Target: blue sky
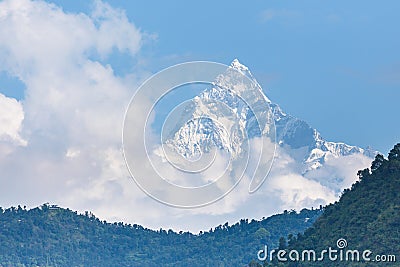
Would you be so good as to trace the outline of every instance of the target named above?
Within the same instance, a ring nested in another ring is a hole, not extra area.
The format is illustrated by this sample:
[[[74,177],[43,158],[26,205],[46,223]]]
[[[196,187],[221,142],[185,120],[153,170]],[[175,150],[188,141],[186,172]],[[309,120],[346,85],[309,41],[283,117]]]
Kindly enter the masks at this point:
[[[101,218],[139,223],[153,228],[205,229],[227,221],[234,222],[241,218],[258,218],[288,209],[314,205],[307,202],[294,202],[298,195],[302,199],[336,201],[336,193],[296,173],[286,174],[276,173],[269,186],[264,186],[264,195],[247,196],[247,188],[238,189],[239,197],[229,197],[205,210],[178,210],[167,207],[151,199],[131,182],[121,150],[123,115],[134,91],[148,76],[174,64],[196,60],[205,60],[228,64],[236,58],[249,67],[269,98],[280,105],[285,112],[304,120],[319,131],[325,139],[365,147],[369,145],[385,154],[399,141],[400,129],[398,121],[400,92],[400,22],[398,1],[310,1],[207,1],[127,1],[123,0],[95,1],[65,0],[44,1],[18,0],[0,0],[0,170],[0,206],[25,205],[32,207],[48,202],[81,211],[90,210]],[[354,182],[356,170],[368,166],[371,160],[355,157],[352,161],[339,159],[322,171],[329,178],[336,179],[327,169],[340,169],[339,175],[350,177],[342,186],[349,186]],[[277,169],[286,170],[291,158],[282,157]],[[266,201],[266,197],[274,194],[276,198]],[[248,209],[261,203],[262,207]]]
[[[253,1],[249,3],[242,1],[198,1],[194,2],[172,1],[131,1],[109,0],[110,5],[125,10],[129,20],[146,33],[153,36],[146,41],[138,57],[111,56],[108,60],[116,72],[123,74],[132,70],[132,66],[139,62],[149,71],[155,72],[172,64],[192,60],[209,60],[229,64],[235,57],[248,66],[261,84],[269,98],[281,105],[285,111],[306,121],[319,130],[326,139],[365,147],[369,145],[385,153],[399,140],[400,132],[397,107],[400,96],[400,19],[398,12],[400,5],[399,1],[386,1],[382,3],[374,1]],[[89,12],[93,2],[73,0],[69,1],[49,1],[61,6],[67,12]],[[20,97],[20,93],[11,92],[10,87],[24,88],[17,81],[8,79],[9,84],[1,89],[5,94]],[[7,84],[7,78],[3,73],[0,77],[0,84]]]

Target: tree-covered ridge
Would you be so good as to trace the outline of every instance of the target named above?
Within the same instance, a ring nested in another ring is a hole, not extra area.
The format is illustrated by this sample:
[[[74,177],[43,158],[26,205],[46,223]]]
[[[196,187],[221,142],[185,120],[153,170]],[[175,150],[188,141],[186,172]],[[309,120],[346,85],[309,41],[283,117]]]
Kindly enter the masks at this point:
[[[300,234],[295,238],[289,238],[289,245],[286,250],[288,253],[292,250],[300,251],[312,249],[319,252],[330,247],[337,248],[337,239],[344,238],[347,242],[347,249],[363,251],[372,250],[371,261],[366,263],[361,256],[359,262],[353,261],[347,262],[331,261],[327,260],[323,262],[287,262],[285,265],[276,261],[271,263],[265,263],[264,266],[390,266],[400,266],[400,142],[389,152],[387,160],[381,155],[377,155],[369,168],[358,171],[359,180],[351,188],[344,191],[339,201],[326,207],[323,214],[317,220],[314,225],[305,231],[304,235]],[[396,262],[376,263],[375,255],[390,257],[394,255]]]
[[[164,230],[154,231],[141,226],[118,223],[111,224],[100,220],[90,213],[79,214],[70,210],[44,204],[40,207],[29,210],[19,207],[12,207],[4,210],[0,208],[0,266],[105,266],[243,266],[252,259],[263,244],[277,245],[279,237],[302,232],[312,224],[321,213],[321,210],[303,210],[299,213],[292,211],[277,215],[258,221],[243,220],[230,226],[226,223],[208,231],[195,235],[188,232],[181,232],[177,233],[171,230]]]

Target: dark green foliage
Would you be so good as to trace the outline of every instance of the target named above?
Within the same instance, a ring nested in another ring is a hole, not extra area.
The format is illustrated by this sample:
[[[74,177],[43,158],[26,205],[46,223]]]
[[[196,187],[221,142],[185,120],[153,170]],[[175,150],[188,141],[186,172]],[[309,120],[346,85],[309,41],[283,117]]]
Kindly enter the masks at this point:
[[[278,248],[281,249],[285,249],[287,248],[286,239],[283,237],[282,236],[279,240]]]
[[[110,224],[100,220],[90,213],[80,215],[73,211],[45,204],[40,207],[29,210],[20,207],[16,208],[12,207],[5,210],[0,208],[0,266],[94,266],[98,267],[103,266],[199,266],[243,266],[250,261],[263,245],[277,246],[279,237],[302,232],[312,224],[320,214],[319,210],[304,210],[299,213],[289,212],[258,221],[243,220],[229,227],[227,223],[207,232],[196,235],[186,232],[177,233],[170,230],[164,230],[154,231],[138,225],[128,225],[121,223]]]
[[[391,160],[399,160],[400,158],[400,143],[399,143],[395,145],[393,149],[389,152],[388,159]]]
[[[375,171],[384,164],[386,160],[385,159],[382,154],[377,154],[374,160],[371,165],[371,171]]]
[[[287,251],[294,250],[301,251],[305,249],[312,249],[319,252],[330,247],[337,249],[336,243],[338,239],[343,238],[347,240],[347,249],[363,251],[368,249],[372,251],[372,260],[377,255],[395,255],[397,262],[387,263],[362,262],[340,262],[336,261],[287,263],[283,266],[400,266],[400,144],[397,144],[390,152],[387,160],[379,154],[372,163],[371,170],[367,169],[357,172],[361,180],[354,184],[350,190],[345,190],[341,197],[340,201],[326,207],[323,215],[319,217],[312,227],[306,230],[304,235],[299,235],[297,240],[291,240]],[[284,264],[275,262],[264,266],[278,266]]]

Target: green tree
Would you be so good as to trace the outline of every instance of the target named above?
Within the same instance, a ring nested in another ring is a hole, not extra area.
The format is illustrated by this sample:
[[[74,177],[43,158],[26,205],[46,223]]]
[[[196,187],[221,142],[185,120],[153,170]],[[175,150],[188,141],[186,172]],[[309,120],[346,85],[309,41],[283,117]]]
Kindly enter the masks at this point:
[[[284,237],[280,237],[279,242],[279,246],[277,247],[281,250],[283,250],[287,248],[287,243],[285,238]]]
[[[339,238],[343,238],[347,241],[349,249],[362,251],[367,250],[373,251],[374,255],[397,255],[400,250],[400,233],[399,229],[400,221],[400,196],[399,192],[400,176],[400,144],[396,144],[387,157],[391,160],[386,160],[381,156],[377,155],[371,166],[372,172],[371,174],[367,168],[358,172],[360,179],[348,190],[343,193],[339,201],[327,206],[324,212],[310,228],[305,231],[303,236],[299,235],[296,241],[290,243],[288,249],[300,251],[306,249],[313,249],[320,252],[330,246],[334,246]],[[315,266],[334,267],[338,266],[336,262],[327,261],[325,262],[309,262],[304,266],[311,267]],[[376,266],[372,264],[369,265],[365,262],[352,262],[342,266]],[[386,262],[384,266],[399,266],[398,262]],[[296,263],[286,263],[285,266],[303,266]]]
[[[375,157],[375,158],[371,165],[371,171],[373,172],[380,168],[384,163],[386,161],[384,157],[382,156],[384,155],[378,154]]]
[[[357,172],[357,176],[358,176],[360,180],[362,180],[370,175],[370,172],[369,168],[364,168],[366,169],[360,170]]]
[[[388,158],[390,160],[400,160],[400,143],[397,143],[394,147],[389,153]]]
[[[255,233],[255,238],[260,240],[264,242],[267,241],[265,240],[271,236],[270,232],[263,227],[260,227]]]

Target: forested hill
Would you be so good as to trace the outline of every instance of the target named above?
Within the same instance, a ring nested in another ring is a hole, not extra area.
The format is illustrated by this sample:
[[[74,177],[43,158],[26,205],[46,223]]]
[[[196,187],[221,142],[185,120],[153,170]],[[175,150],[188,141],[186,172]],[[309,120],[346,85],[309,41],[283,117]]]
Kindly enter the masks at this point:
[[[303,210],[299,213],[292,211],[277,215],[258,221],[243,220],[233,225],[221,225],[207,232],[196,235],[186,232],[178,233],[164,230],[154,231],[138,225],[128,225],[121,223],[111,224],[100,220],[90,213],[82,215],[67,209],[46,205],[29,210],[20,207],[14,208],[0,209],[0,266],[84,266],[88,267],[113,266],[232,266],[243,266],[251,260],[263,244],[277,245],[279,237],[302,232],[311,225],[322,212],[318,210]]]
[[[319,252],[330,247],[339,251],[337,240],[342,239],[340,246],[344,246],[342,250],[344,254],[343,259],[346,259],[347,250],[358,250],[360,254],[360,262],[352,260],[352,255],[347,256],[350,261],[330,261],[326,255],[324,262],[314,262],[306,261],[288,262],[284,265],[277,261],[263,265],[268,266],[374,266],[400,266],[400,142],[390,152],[386,160],[382,155],[377,155],[370,168],[357,172],[360,180],[355,183],[350,190],[345,190],[338,202],[328,206],[312,227],[305,231],[304,235],[299,235],[297,239],[293,238],[289,241],[286,258],[290,261],[288,254],[293,250],[300,251],[314,249],[317,253],[317,260],[320,256]],[[373,253],[368,256],[365,261],[361,253],[369,249]]]

